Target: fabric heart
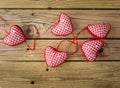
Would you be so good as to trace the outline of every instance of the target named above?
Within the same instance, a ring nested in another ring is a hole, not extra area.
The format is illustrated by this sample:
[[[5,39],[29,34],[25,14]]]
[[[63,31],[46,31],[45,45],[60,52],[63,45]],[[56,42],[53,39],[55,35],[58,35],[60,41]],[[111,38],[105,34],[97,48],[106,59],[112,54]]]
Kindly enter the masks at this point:
[[[87,60],[91,62],[95,60],[96,60],[98,54],[100,49],[103,47],[104,43],[100,40],[89,40],[87,42],[86,40],[83,44],[82,43],[81,50],[84,56]]]
[[[100,23],[98,24],[89,24],[87,27],[87,31],[93,36],[99,39],[103,39],[106,38],[109,32],[111,27],[109,23]]]
[[[24,42],[25,42],[25,37],[23,32],[21,28],[22,27],[20,27],[17,25],[13,25],[12,27],[11,25],[10,32],[4,37],[3,42],[3,43],[9,46],[15,46]]]
[[[60,66],[60,65],[64,63],[68,56],[66,52],[56,50],[56,49],[50,46],[47,46],[45,50],[44,55],[47,66],[54,67]]]
[[[58,21],[52,29],[52,33],[57,36],[66,36],[72,33],[73,31],[73,26],[70,18],[67,14],[63,13],[61,13],[59,17],[59,20]]]

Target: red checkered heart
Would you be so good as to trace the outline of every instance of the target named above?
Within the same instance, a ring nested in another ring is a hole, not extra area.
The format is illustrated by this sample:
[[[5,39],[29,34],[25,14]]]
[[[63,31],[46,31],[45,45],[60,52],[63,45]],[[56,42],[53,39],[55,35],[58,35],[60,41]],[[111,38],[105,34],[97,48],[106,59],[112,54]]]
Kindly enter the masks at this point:
[[[99,50],[103,47],[104,43],[102,41],[98,40],[90,40],[86,41],[82,44],[81,49],[82,52],[84,56],[87,60],[92,62],[92,61],[96,60],[98,53]]]
[[[23,32],[21,28],[17,25],[13,25],[12,27],[11,25],[10,32],[4,37],[3,42],[3,43],[9,46],[14,46],[22,43],[25,42],[25,37]]]
[[[61,13],[59,17],[59,19],[55,26],[52,28],[52,33],[57,36],[66,36],[72,33],[73,29],[73,26],[70,18],[67,14],[63,13]]]
[[[60,66],[60,65],[64,63],[68,56],[66,52],[56,50],[56,49],[50,46],[47,46],[45,50],[44,55],[47,66],[54,67]]]
[[[109,23],[100,23],[98,24],[89,24],[87,27],[88,32],[93,36],[99,39],[103,39],[106,38],[109,32],[111,27]]]

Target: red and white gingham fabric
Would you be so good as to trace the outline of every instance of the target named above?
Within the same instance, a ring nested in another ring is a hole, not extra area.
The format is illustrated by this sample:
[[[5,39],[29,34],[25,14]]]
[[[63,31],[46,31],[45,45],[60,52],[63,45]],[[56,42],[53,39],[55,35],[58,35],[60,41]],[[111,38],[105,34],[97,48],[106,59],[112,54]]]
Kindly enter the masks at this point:
[[[25,37],[23,32],[21,28],[17,25],[13,25],[12,27],[11,25],[10,32],[4,37],[3,42],[3,43],[9,46],[15,46],[24,42],[25,42]]]
[[[66,36],[72,33],[73,31],[73,26],[70,18],[67,14],[63,13],[61,13],[59,17],[59,19],[55,26],[53,26],[52,31],[53,34],[57,36]]]
[[[56,49],[50,46],[47,46],[45,50],[44,55],[47,66],[51,67],[55,67],[59,66],[64,63],[68,56],[66,52],[56,50]]]
[[[96,60],[98,52],[103,46],[105,44],[100,40],[88,40],[84,42],[81,47],[81,50],[84,56],[87,60],[91,62],[95,60]]]
[[[100,23],[98,24],[89,24],[87,27],[88,32],[93,36],[99,39],[103,39],[106,38],[109,32],[111,27],[109,23]]]

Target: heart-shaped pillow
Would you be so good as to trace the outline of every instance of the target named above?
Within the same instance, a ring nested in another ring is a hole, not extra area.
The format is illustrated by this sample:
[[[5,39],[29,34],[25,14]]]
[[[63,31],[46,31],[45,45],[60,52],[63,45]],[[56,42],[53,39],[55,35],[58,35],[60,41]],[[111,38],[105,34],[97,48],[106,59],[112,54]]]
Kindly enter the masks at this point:
[[[25,37],[23,32],[21,28],[22,27],[20,27],[17,25],[12,25],[10,29],[10,32],[4,37],[3,42],[5,44],[9,46],[15,46],[20,44],[24,42],[25,42]]]
[[[45,50],[44,55],[47,66],[51,67],[55,67],[59,66],[64,63],[68,56],[66,52],[60,51],[59,51],[56,49],[50,46],[47,46]]]
[[[89,40],[87,42],[86,40],[83,44],[82,43],[81,50],[84,56],[87,60],[91,62],[95,60],[96,60],[98,54],[100,49],[103,47],[104,43],[100,40]]]
[[[53,25],[52,32],[53,34],[57,36],[66,36],[72,33],[73,31],[73,26],[70,18],[67,14],[63,13],[61,13],[59,17],[59,19],[57,23],[56,23],[54,27]]]
[[[101,23],[97,24],[90,24],[87,26],[87,30],[90,34],[96,38],[101,39],[105,39],[107,36],[111,28],[110,24],[108,23]]]

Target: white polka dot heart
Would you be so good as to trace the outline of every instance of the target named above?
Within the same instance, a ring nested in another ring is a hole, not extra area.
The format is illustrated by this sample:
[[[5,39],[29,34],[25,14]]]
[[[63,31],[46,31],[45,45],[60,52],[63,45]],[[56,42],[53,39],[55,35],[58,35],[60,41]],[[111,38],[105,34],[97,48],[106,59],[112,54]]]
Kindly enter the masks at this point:
[[[25,37],[23,32],[21,28],[22,27],[20,27],[17,25],[13,25],[12,27],[11,25],[10,32],[4,37],[3,42],[5,44],[11,46],[15,46],[20,44],[24,42],[25,42]]]
[[[98,53],[99,50],[103,47],[104,43],[100,40],[88,40],[84,42],[81,47],[81,50],[84,56],[87,60],[91,62],[95,60],[96,60]]]
[[[68,57],[68,54],[67,53],[62,51],[58,51],[58,50],[50,46],[47,46],[44,52],[44,55],[46,63],[48,67],[57,67],[64,63]]]
[[[107,36],[109,32],[111,27],[109,23],[99,23],[97,24],[89,24],[87,27],[87,31],[94,37],[100,39],[105,39]]]
[[[61,13],[59,17],[59,19],[57,23],[56,23],[54,27],[53,25],[52,32],[53,34],[57,36],[66,36],[72,33],[73,31],[73,26],[70,18],[67,14],[63,13]]]

